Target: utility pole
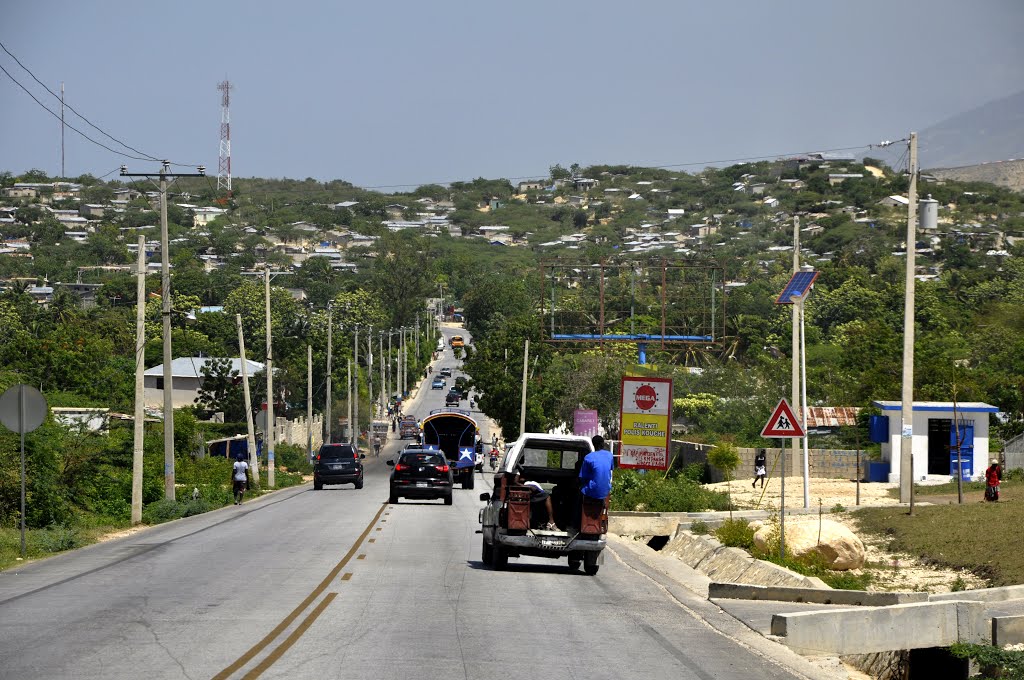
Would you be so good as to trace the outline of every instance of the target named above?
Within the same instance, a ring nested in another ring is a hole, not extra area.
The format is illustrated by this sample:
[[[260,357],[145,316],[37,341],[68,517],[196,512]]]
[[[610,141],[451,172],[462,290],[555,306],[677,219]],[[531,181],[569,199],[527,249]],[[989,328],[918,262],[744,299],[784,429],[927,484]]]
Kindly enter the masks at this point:
[[[800,381],[799,344],[799,310],[796,304],[792,306],[792,346],[791,359],[792,363],[791,378],[791,403],[803,422],[803,411],[800,407]],[[796,274],[800,269],[800,252],[799,229],[800,221],[799,217],[795,215],[793,229],[793,263],[792,274]],[[796,458],[801,442],[799,438],[793,438],[791,450],[794,457],[793,465],[789,466],[791,470],[797,470]],[[806,423],[801,423],[805,426],[806,431]]]
[[[158,173],[128,173],[125,165],[121,166],[120,175],[126,177],[144,177],[152,179],[156,175],[159,179],[161,226],[161,288],[163,332],[163,402],[165,499],[173,501],[175,496],[174,421],[173,414],[173,390],[171,324],[171,300],[169,262],[169,247],[167,205],[167,194],[168,178],[189,177],[205,177],[205,166],[197,166],[197,173],[170,173],[170,162],[164,160]]]
[[[141,235],[138,238],[137,290],[135,398],[131,510],[131,523],[135,525],[141,523],[142,511],[143,455],[144,449],[144,375],[145,341],[145,304],[146,300],[145,285],[146,266],[145,237]]]
[[[259,480],[258,456],[256,454],[255,431],[252,413],[247,361],[241,315],[236,313],[236,323],[238,330],[241,370],[242,372],[244,401],[247,429],[247,442],[249,454],[249,463],[252,476],[257,484]]]
[[[420,357],[420,329],[419,312],[416,316],[415,339],[415,350],[414,356],[417,363]]]
[[[402,381],[402,389],[403,397],[408,391],[408,343],[405,334],[407,328],[403,326],[402,331]]]
[[[367,378],[368,388],[368,403],[370,410],[369,418],[371,422],[371,430],[372,428],[372,422],[374,415],[373,409],[374,407],[373,384],[373,326],[369,325],[367,333],[367,338],[368,352],[367,350],[368,362]]]
[[[327,350],[326,393],[326,398],[324,416],[324,443],[331,443],[332,377],[332,331],[333,327],[332,318],[332,307],[330,302],[328,308]]]
[[[383,336],[384,332],[383,330],[378,334],[379,342],[379,354],[381,358],[380,363],[380,382],[381,388],[380,411],[383,416],[386,416],[387,402],[386,363],[386,359],[383,350]]]
[[[268,262],[265,266],[265,311],[266,333],[266,377],[267,381],[266,444],[268,460],[268,486],[273,489],[275,485],[275,457],[274,448],[276,444],[275,437],[274,406],[272,344],[272,330],[270,296],[270,267]]]
[[[307,344],[307,459],[312,459],[312,426],[313,410],[312,399],[313,395],[312,384],[312,346]]]
[[[902,382],[900,468],[900,503],[909,503],[909,513],[914,514],[913,474],[913,422],[914,332],[915,282],[916,265],[915,260],[917,210],[917,188],[918,160],[917,133],[911,132],[909,143],[909,168],[910,174],[907,228],[903,356]]]
[[[356,324],[354,336],[354,359],[353,363],[354,373],[354,387],[353,391],[354,401],[354,419],[355,433],[354,438],[355,448],[358,452],[359,446],[359,437],[360,433],[359,424],[359,364],[358,366],[359,356],[358,334],[359,326]]]
[[[352,418],[353,414],[352,401],[352,362],[350,358],[347,362],[346,375],[347,397],[347,435],[346,439],[349,444],[353,444],[352,429]]]
[[[64,83],[62,80],[61,85],[61,177],[62,179],[66,177],[65,170],[65,122],[64,111],[65,107],[64,96]],[[137,523],[133,519],[133,523]]]
[[[389,342],[388,347],[388,357],[386,378],[387,384],[386,392],[389,400],[390,399],[390,395],[393,390],[393,369],[392,362],[393,353],[392,338],[394,331],[392,328],[388,333],[388,338]]]
[[[524,356],[522,384],[521,403],[520,430],[519,434],[520,436],[525,432],[526,424],[526,409],[527,387],[529,352],[529,339],[526,337],[524,347]]]

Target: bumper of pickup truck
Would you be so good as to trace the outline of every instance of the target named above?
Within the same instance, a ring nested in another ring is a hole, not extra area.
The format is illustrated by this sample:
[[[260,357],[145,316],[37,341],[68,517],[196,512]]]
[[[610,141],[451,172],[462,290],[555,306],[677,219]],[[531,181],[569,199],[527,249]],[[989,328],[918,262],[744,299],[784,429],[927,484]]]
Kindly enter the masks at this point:
[[[591,539],[574,538],[570,536],[553,532],[545,532],[537,534],[515,535],[497,535],[495,540],[503,545],[516,550],[561,553],[580,551],[581,552],[599,552],[605,548],[607,543],[605,538]]]

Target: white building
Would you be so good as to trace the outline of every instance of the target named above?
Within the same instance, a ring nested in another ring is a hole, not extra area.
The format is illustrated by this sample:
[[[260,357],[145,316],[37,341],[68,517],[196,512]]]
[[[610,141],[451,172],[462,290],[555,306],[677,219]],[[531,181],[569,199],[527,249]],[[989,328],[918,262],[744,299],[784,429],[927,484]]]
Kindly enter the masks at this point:
[[[982,479],[989,460],[989,414],[999,412],[997,407],[981,402],[957,402],[954,415],[954,402],[922,402],[914,401],[911,434],[912,439],[913,479],[919,481],[931,476],[955,476],[957,465],[957,442],[962,452],[962,471],[965,478]],[[874,401],[874,405],[882,409],[884,418],[888,419],[885,439],[881,443],[882,460],[889,464],[889,482],[899,482],[901,466],[902,405],[900,401]],[[953,428],[954,416],[959,427]]]
[[[213,359],[207,357],[182,357],[171,360],[172,386],[172,406],[176,408],[194,405],[202,383],[202,368]],[[147,369],[144,373],[144,404],[148,407],[159,408],[163,406],[164,389],[163,364]],[[264,364],[247,359],[247,371],[250,379],[257,373],[264,370]],[[241,360],[237,358],[230,358],[231,372],[241,376]]]

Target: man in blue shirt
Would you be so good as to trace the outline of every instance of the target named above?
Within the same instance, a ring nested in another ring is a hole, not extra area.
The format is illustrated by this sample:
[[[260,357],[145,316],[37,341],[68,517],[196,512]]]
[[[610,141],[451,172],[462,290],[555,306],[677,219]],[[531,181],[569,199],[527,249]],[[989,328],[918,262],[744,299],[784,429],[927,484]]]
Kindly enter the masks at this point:
[[[596,435],[591,439],[595,450],[585,456],[579,472],[580,490],[583,495],[596,500],[603,500],[611,494],[611,487],[613,456],[607,448],[603,437]]]

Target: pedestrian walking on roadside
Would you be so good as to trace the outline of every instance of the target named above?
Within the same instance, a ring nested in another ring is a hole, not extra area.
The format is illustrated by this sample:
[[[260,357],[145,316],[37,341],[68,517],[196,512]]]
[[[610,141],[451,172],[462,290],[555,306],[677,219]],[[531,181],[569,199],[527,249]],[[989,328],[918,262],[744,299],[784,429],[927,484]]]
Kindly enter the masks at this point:
[[[234,462],[232,472],[232,478],[234,502],[235,506],[241,504],[245,492],[249,484],[249,466],[245,459],[241,457]]]
[[[755,488],[758,480],[760,479],[761,483],[761,488],[764,488],[764,483],[766,476],[766,454],[764,449],[758,449],[754,461],[754,469],[755,477],[752,483],[752,488]]]
[[[1000,465],[998,459],[993,458],[990,465],[985,472],[986,487],[985,494],[985,500],[994,502],[999,500],[1000,487],[1000,483],[1002,475],[1002,470]]]

